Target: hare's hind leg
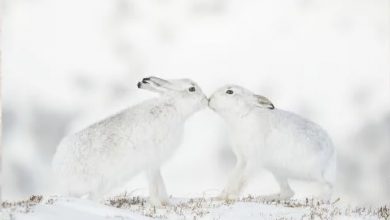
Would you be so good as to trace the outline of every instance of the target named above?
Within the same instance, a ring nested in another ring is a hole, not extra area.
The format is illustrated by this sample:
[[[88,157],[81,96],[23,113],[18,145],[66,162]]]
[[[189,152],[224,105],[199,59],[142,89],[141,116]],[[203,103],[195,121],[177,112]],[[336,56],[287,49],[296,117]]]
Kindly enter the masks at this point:
[[[319,183],[322,185],[322,191],[320,195],[319,194],[319,199],[327,201],[331,200],[333,194],[334,188],[334,179],[331,179],[326,176],[327,175],[321,175],[323,176],[319,179]]]
[[[280,175],[276,173],[273,173],[274,176],[276,181],[277,181],[280,188],[280,192],[276,194],[261,196],[261,198],[268,201],[273,200],[287,200],[293,197],[294,196],[294,192],[289,185],[287,177]]]
[[[332,196],[334,189],[334,184],[335,186],[337,172],[336,165],[336,155],[334,154],[330,159],[328,162],[327,166],[323,171],[320,176],[319,181],[323,186],[323,191],[321,196],[320,197],[325,200],[330,200]]]
[[[324,182],[321,182],[323,186],[323,189],[321,195],[318,197],[322,200],[328,201],[331,200],[333,192],[333,184],[327,181],[322,181]]]
[[[147,175],[149,184],[149,188],[150,200],[153,205],[157,206],[166,205],[169,203],[169,199],[163,179],[159,168],[155,168],[147,170]]]

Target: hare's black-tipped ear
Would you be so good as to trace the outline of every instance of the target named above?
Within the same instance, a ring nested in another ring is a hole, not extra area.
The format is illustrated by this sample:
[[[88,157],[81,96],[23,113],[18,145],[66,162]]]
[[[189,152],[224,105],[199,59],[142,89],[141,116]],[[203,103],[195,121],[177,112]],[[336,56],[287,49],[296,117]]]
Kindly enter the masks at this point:
[[[273,109],[275,108],[272,102],[267,98],[263,96],[259,95],[255,95],[255,97],[256,103],[255,101],[256,106],[264,108]]]

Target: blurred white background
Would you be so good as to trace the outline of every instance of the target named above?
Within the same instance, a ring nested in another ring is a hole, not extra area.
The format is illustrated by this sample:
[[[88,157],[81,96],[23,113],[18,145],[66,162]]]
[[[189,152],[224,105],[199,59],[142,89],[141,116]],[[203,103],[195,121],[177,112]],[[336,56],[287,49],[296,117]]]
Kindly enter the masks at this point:
[[[226,83],[239,84],[268,97],[280,108],[298,113],[322,125],[333,138],[339,152],[339,179],[337,193],[349,202],[378,203],[390,200],[390,77],[390,0],[262,0],[258,1],[220,0],[33,0],[4,0],[2,4],[3,18],[2,34],[3,110],[3,199],[19,199],[33,194],[50,193],[49,165],[58,143],[64,135],[152,96],[148,91],[137,90],[136,84],[142,77],[152,75],[168,78],[190,78],[198,82],[207,95]],[[223,186],[235,160],[224,137],[224,125],[219,117],[209,110],[204,110],[188,120],[184,144],[163,169],[169,192],[175,196],[215,195]],[[269,174],[264,172],[251,182],[245,193],[269,193],[279,189]],[[141,175],[127,184],[126,190],[141,194],[148,191]],[[293,187],[299,188],[298,197],[307,195],[309,185],[293,181]]]

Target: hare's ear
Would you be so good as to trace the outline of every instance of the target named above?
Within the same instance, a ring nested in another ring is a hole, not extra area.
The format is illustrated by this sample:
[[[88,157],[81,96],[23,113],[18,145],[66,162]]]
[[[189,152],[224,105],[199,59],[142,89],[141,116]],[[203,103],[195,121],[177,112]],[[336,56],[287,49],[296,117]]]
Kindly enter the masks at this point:
[[[259,95],[254,95],[255,99],[255,105],[258,107],[264,108],[273,109],[275,108],[272,102],[267,98],[263,96]]]

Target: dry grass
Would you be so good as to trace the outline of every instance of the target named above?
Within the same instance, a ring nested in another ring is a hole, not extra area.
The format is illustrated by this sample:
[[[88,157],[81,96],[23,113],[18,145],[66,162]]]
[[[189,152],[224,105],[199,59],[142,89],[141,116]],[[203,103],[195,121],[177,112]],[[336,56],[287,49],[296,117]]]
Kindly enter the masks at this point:
[[[313,199],[297,200],[275,201],[265,201],[260,197],[254,197],[249,195],[249,196],[243,198],[235,201],[222,201],[211,198],[197,198],[185,199],[177,201],[172,204],[162,207],[155,207],[150,205],[145,198],[120,196],[107,200],[106,204],[119,208],[126,209],[149,217],[166,219],[173,216],[182,216],[191,217],[194,219],[200,218],[208,214],[213,210],[219,207],[226,206],[231,206],[238,202],[245,203],[253,203],[278,207],[297,208],[305,208],[310,210],[303,215],[301,219],[333,219],[338,216],[346,216],[366,218],[373,218],[390,220],[390,208],[387,206],[383,206],[378,208],[366,207],[347,207],[342,208],[336,205],[340,199],[331,202],[327,201],[321,201]]]
[[[11,202],[5,201],[1,204],[1,208],[4,209],[8,209],[13,212],[20,212],[25,213],[30,212],[32,207],[42,202],[43,198],[43,196],[39,195],[33,195],[28,199],[19,201]]]
[[[151,205],[145,197],[135,197],[124,194],[109,199],[105,201],[105,205],[127,210],[149,217],[155,218],[168,219],[175,217],[182,217],[188,219],[199,219],[209,214],[214,210],[220,207],[230,207],[237,203],[248,203],[262,205],[266,205],[278,208],[298,208],[306,210],[303,214],[300,219],[333,219],[338,216],[348,216],[353,217],[381,219],[390,220],[390,209],[388,205],[374,208],[370,207],[341,207],[337,205],[339,199],[332,202],[326,202],[313,199],[278,201],[264,201],[259,197],[248,196],[236,201],[221,201],[214,198],[171,199],[172,203],[163,207],[156,207]],[[44,204],[49,205],[53,204],[57,201],[57,197],[48,197],[45,201],[42,195],[34,195],[29,198],[21,201],[11,202],[4,201],[1,205],[2,209],[7,210],[7,213],[10,213],[10,219],[12,219],[13,213],[27,213],[33,211],[33,207],[38,204]],[[280,217],[274,219],[292,219],[285,217]]]

